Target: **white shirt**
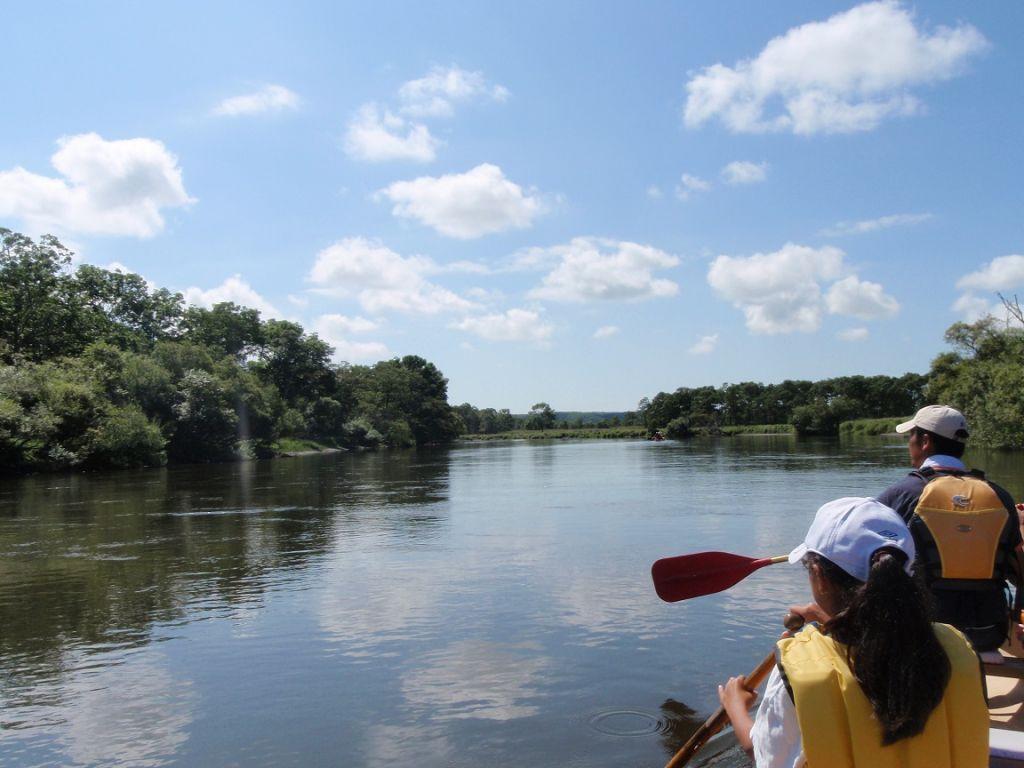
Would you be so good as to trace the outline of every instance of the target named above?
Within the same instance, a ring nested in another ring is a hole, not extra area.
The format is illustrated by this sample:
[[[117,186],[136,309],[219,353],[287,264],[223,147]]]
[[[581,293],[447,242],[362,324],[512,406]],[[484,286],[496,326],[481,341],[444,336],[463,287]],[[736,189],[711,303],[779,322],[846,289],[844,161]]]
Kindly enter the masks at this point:
[[[965,470],[967,469],[966,465],[959,459],[951,456],[937,454],[927,458],[922,461],[920,468],[932,467]]]
[[[751,737],[756,768],[797,768],[804,765],[802,754],[802,741],[795,707],[777,667],[772,670],[768,679],[763,697],[759,705],[751,732]]]

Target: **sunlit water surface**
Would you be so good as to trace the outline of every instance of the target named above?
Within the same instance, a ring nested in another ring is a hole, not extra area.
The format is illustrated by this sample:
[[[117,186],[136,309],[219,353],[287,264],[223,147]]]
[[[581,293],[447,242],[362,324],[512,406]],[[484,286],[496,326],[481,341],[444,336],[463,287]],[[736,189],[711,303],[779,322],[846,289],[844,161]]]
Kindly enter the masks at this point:
[[[648,570],[656,558],[712,548],[761,557],[785,553],[800,540],[816,507],[832,497],[875,494],[905,471],[906,447],[895,438],[842,443],[768,436],[658,443],[636,441],[472,444],[445,450],[384,454],[317,456],[267,462],[88,475],[28,477],[0,483],[0,764],[147,766],[660,766],[716,704],[715,683],[751,668],[770,650],[786,606],[807,596],[804,573],[784,565],[762,570],[728,592],[678,604],[663,604],[653,593]],[[972,457],[1020,498],[1021,457],[995,454]]]

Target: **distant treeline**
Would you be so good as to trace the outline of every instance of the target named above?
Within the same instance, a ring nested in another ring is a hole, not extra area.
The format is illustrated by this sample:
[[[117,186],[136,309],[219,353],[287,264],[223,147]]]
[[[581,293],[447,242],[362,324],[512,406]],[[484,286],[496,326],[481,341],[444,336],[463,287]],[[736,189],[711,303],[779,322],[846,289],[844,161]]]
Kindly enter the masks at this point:
[[[533,432],[555,429],[564,430],[574,430],[587,428],[610,429],[625,426],[638,426],[644,423],[637,412],[556,412],[546,403],[542,402],[534,405],[528,414],[512,414],[509,409],[496,410],[492,408],[478,409],[467,402],[453,407],[461,420],[465,433],[477,435],[489,435],[523,430]]]
[[[928,376],[908,372],[901,377],[879,376],[854,376],[833,378],[820,381],[788,380],[778,384],[748,382],[691,388],[682,387],[670,393],[661,392],[650,399],[642,398],[636,411],[613,413],[556,412],[546,403],[536,403],[526,415],[513,415],[508,410],[478,409],[467,403],[454,407],[469,434],[491,434],[521,430],[531,431],[644,426],[649,436],[657,433],[676,438],[699,434],[734,434],[751,431],[740,427],[758,427],[758,431],[779,432],[779,425],[790,425],[797,434],[837,435],[840,423],[853,419],[876,418],[914,413],[924,402]]]
[[[908,372],[901,377],[879,376],[852,376],[832,378],[819,381],[787,380],[777,384],[746,382],[715,387],[680,388],[671,393],[659,392],[654,398],[641,400],[638,410],[649,432],[661,431],[670,437],[685,437],[696,431],[711,432],[726,426],[791,424],[798,434],[836,435],[841,422],[853,419],[876,418],[913,413],[925,403],[928,376]]]
[[[414,355],[370,365],[332,365],[332,347],[294,322],[261,319],[258,311],[224,302],[208,309],[185,305],[182,295],[150,287],[142,277],[84,265],[71,269],[71,253],[49,235],[37,240],[0,228],[0,470],[152,466],[168,461],[191,462],[223,460],[246,455],[270,455],[280,437],[306,437],[340,447],[406,446],[449,442],[464,428],[447,401],[447,380],[433,364]]]

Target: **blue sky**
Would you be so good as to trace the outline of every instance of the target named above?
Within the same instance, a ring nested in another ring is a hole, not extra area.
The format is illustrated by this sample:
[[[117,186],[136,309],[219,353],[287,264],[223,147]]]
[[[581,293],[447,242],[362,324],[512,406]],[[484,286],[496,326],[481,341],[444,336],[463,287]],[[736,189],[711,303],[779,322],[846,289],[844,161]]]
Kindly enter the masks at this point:
[[[0,225],[37,235],[51,231],[73,245],[84,262],[132,270],[201,304],[233,299],[319,331],[352,363],[419,353],[448,375],[451,401],[523,411],[541,399],[560,409],[632,409],[641,397],[683,386],[927,370],[951,322],[976,318],[997,303],[996,292],[1024,292],[1020,125],[1024,4],[779,3],[377,3],[259,4],[36,3],[9,7],[0,145]]]

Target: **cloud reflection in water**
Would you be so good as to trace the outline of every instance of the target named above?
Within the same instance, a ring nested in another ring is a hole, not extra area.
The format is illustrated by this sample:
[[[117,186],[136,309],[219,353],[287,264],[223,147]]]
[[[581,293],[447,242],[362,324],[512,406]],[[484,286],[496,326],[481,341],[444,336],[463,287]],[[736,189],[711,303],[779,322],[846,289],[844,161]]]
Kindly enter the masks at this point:
[[[532,716],[538,713],[539,708],[528,701],[537,697],[541,678],[551,665],[549,658],[538,655],[539,648],[527,643],[511,644],[471,640],[463,640],[451,644],[443,650],[426,657],[429,665],[406,674],[402,683],[402,691],[408,701],[416,706],[433,712],[435,718],[475,718],[503,721]]]

